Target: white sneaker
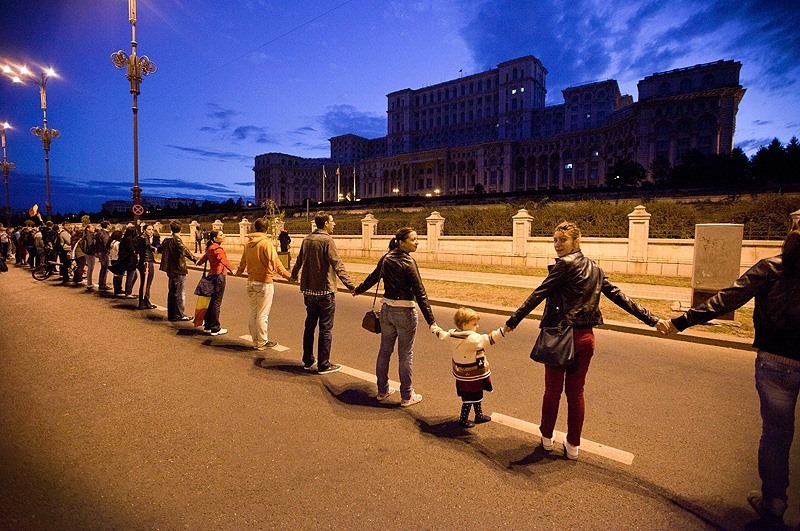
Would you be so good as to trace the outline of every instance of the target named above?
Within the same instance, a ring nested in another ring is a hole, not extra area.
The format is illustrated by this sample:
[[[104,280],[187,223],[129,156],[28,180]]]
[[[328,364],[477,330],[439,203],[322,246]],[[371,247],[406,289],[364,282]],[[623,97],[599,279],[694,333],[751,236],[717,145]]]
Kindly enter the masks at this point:
[[[379,401],[383,401],[384,400],[395,393],[397,389],[390,387],[389,387],[386,393],[378,393],[375,398]]]
[[[541,436],[541,444],[544,450],[548,452],[549,452],[553,451],[554,447],[553,438],[547,438],[543,436]]]
[[[564,441],[564,445],[566,457],[571,460],[575,460],[578,459],[579,451],[579,446],[574,446],[570,444],[567,440],[565,435]]]
[[[402,400],[400,405],[403,407],[408,407],[421,402],[423,398],[421,394],[415,393],[412,392],[410,398],[406,400]]]
[[[212,336],[223,335],[227,333],[228,331],[227,329],[223,328],[222,328],[215,332],[213,331],[209,334]]]

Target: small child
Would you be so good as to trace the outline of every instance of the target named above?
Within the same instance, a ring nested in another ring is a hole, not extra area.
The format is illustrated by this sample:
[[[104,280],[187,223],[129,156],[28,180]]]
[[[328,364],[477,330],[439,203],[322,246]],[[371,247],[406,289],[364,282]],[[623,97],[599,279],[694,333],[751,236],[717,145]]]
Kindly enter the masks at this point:
[[[492,392],[489,363],[484,354],[484,348],[497,342],[505,335],[501,327],[487,334],[481,334],[477,333],[480,317],[477,311],[463,307],[458,309],[454,316],[454,322],[457,328],[446,331],[437,326],[432,326],[431,330],[438,338],[443,340],[449,338],[454,348],[452,359],[453,374],[455,378],[457,394],[462,398],[462,405],[459,423],[463,428],[472,428],[477,423],[483,423],[491,421],[491,417],[482,413],[483,390]],[[470,421],[468,417],[473,404],[475,409],[475,421]]]

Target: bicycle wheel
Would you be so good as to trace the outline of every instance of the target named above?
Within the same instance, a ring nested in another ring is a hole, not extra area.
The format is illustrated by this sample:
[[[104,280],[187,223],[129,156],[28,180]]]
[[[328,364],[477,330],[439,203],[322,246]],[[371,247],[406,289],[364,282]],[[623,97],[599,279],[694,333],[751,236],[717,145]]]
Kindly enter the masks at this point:
[[[53,271],[52,267],[51,267],[46,264],[41,264],[32,270],[32,277],[38,281],[42,281],[48,278],[52,275]]]

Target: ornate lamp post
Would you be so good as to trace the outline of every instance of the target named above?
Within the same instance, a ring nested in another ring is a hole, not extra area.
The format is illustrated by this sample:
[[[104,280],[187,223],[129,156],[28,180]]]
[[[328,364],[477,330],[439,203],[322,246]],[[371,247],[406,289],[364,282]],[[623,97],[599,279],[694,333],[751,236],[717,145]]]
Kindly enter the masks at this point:
[[[3,73],[7,75],[16,83],[22,83],[25,81],[19,76],[31,76],[35,84],[39,87],[41,108],[43,112],[43,127],[34,127],[30,129],[31,133],[41,138],[45,155],[46,199],[47,220],[52,220],[52,209],[50,185],[49,162],[49,153],[51,141],[61,135],[58,130],[48,128],[46,88],[47,80],[51,77],[57,77],[55,71],[51,68],[44,69],[38,79],[24,66],[20,67],[18,73],[15,73],[9,65],[4,65],[2,69]]]
[[[6,122],[0,125],[0,135],[2,138],[2,148],[3,152],[2,167],[4,177],[5,187],[6,213],[6,227],[10,227],[10,212],[9,189],[9,182],[8,180],[9,170],[14,168],[15,164],[7,161],[6,142],[6,137],[5,133],[6,129],[10,129],[12,127]]]
[[[131,43],[132,51],[130,56],[121,50],[111,54],[111,60],[118,69],[126,69],[126,77],[130,82],[130,91],[132,95],[133,127],[133,149],[134,185],[132,189],[133,197],[133,209],[135,221],[138,222],[139,218],[143,212],[141,206],[141,189],[138,183],[138,96],[140,92],[140,85],[143,77],[156,72],[157,68],[155,63],[146,56],[137,57],[136,24],[136,0],[129,0],[129,19],[132,29],[132,38]]]
[[[46,198],[46,205],[47,219],[52,221],[52,210],[50,180],[49,165],[49,152],[52,139],[58,138],[61,134],[58,130],[48,128],[47,113],[46,86],[47,78],[56,76],[53,69],[47,69],[41,73],[41,79],[33,81],[39,86],[41,107],[43,114],[43,127],[34,127],[30,129],[31,133],[41,138],[45,155]]]

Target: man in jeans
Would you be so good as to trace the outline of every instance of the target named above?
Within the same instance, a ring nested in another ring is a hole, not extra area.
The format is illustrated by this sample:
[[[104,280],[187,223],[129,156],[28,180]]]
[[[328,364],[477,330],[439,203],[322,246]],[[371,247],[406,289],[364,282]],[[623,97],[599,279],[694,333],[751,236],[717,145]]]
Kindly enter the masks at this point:
[[[241,260],[236,272],[236,276],[243,276],[245,270],[248,270],[247,292],[250,304],[250,314],[248,324],[255,350],[260,351],[276,346],[277,342],[268,340],[268,320],[274,294],[273,278],[276,272],[285,278],[289,279],[290,275],[280,261],[270,238],[267,233],[268,225],[265,219],[259,218],[254,223],[255,232],[248,234]],[[257,362],[264,358],[256,358]]]
[[[166,272],[168,277],[168,321],[189,321],[193,319],[184,313],[185,296],[184,292],[185,280],[188,270],[186,263],[186,258],[196,264],[197,260],[185,246],[180,237],[182,227],[180,223],[173,220],[170,224],[172,235],[162,243],[162,258],[159,270]]]
[[[317,363],[317,373],[324,374],[339,371],[342,366],[329,363],[335,308],[335,292],[337,288],[337,276],[352,293],[355,287],[344,266],[332,237],[335,225],[333,217],[326,212],[320,210],[315,216],[316,229],[304,239],[292,271],[292,280],[295,281],[301,269],[300,288],[303,294],[307,312],[305,323],[303,341],[303,365],[306,370],[312,370],[315,362],[313,349],[315,330],[319,324]]]
[[[107,280],[108,269],[110,265],[110,260],[108,251],[108,247],[110,239],[110,233],[108,229],[110,225],[108,221],[102,221],[100,225],[100,230],[95,233],[95,256],[100,265],[98,280],[99,291],[104,292],[110,291]]]

